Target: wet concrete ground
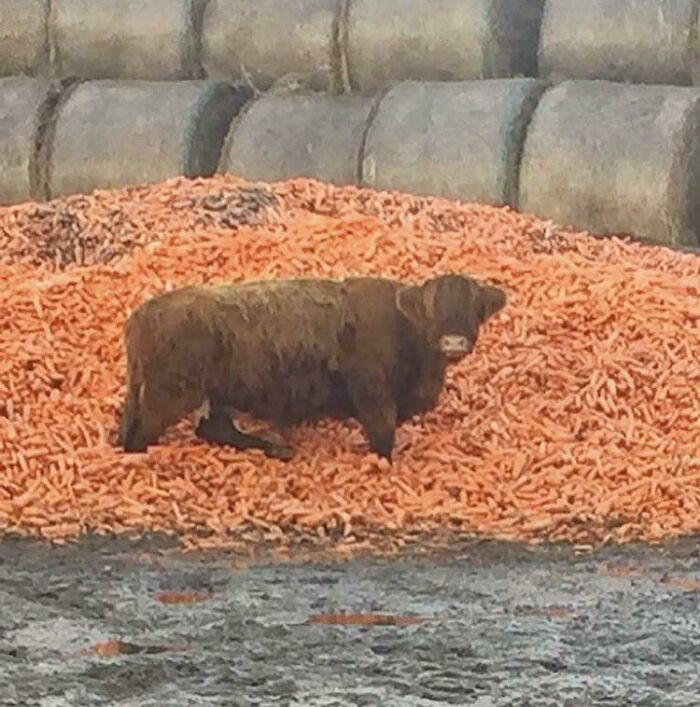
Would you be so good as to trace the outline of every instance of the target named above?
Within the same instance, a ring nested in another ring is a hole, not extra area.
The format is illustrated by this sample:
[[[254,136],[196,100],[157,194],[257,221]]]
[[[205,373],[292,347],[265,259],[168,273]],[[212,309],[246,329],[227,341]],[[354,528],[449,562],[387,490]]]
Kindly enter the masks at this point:
[[[240,570],[230,556],[165,555],[120,541],[92,539],[58,549],[27,541],[4,541],[0,546],[0,704],[51,707],[234,705],[387,706],[471,705],[475,707],[615,705],[658,706],[700,705],[700,620],[698,613],[700,558],[696,539],[657,548],[606,549],[581,556],[568,549],[529,549],[493,543],[467,544],[449,557],[260,565]],[[358,627],[304,624],[310,614],[341,611],[370,612],[435,617],[419,625]],[[96,643],[118,639],[143,646],[179,646],[180,651],[109,656],[75,653]],[[188,591],[212,595],[196,604],[161,604],[154,597],[160,591]]]

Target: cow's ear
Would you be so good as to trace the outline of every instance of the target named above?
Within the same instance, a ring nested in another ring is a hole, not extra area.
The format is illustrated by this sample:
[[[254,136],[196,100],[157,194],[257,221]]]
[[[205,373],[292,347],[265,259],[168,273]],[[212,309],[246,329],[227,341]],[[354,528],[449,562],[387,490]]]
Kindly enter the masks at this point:
[[[491,317],[505,307],[507,301],[505,292],[499,288],[491,285],[481,284],[479,290],[479,309],[480,319],[482,323],[487,321]]]
[[[396,294],[396,306],[399,312],[413,324],[420,327],[425,318],[425,309],[423,288],[418,286],[407,286],[398,290]]]

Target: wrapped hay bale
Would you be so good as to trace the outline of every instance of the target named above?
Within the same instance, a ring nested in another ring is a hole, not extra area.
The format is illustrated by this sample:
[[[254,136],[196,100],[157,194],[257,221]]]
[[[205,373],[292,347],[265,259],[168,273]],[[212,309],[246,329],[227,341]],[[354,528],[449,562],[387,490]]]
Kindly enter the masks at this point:
[[[494,79],[481,81],[423,83],[407,82],[397,85],[384,96],[367,134],[362,173],[363,184],[372,187],[495,204],[513,204],[517,202],[518,168],[527,126],[546,84],[535,79]]]
[[[352,86],[361,91],[372,91],[400,80],[456,80],[509,77],[518,75],[535,76],[537,51],[543,0],[440,0],[413,0],[408,4],[403,0],[351,0],[346,20],[347,26],[341,29],[341,34],[346,34],[348,68]]]
[[[700,231],[700,90],[686,87],[633,85],[599,81],[571,81],[557,85],[543,96],[530,124],[523,154],[520,179],[520,208],[565,224],[600,234],[626,233],[655,242],[678,245],[696,245]]]
[[[189,177],[208,176],[214,173],[226,133],[231,121],[251,95],[250,91],[226,82],[204,81],[160,82],[103,80],[81,84],[74,92],[58,114],[54,130],[50,176],[50,193],[52,197],[72,193],[87,193],[97,188],[110,188],[154,182],[180,175]]]
[[[199,78],[201,73],[197,55],[199,36],[198,20],[201,14],[201,0],[115,0],[99,2],[92,0],[53,0],[49,32],[51,45],[53,70],[56,75],[76,75],[91,79],[111,78],[165,80]]]
[[[600,79],[631,82],[686,85],[691,83],[697,38],[698,0],[573,0],[546,0],[540,43],[540,72],[543,77],[558,81],[566,79]]]
[[[19,77],[0,78],[0,204],[10,204],[31,199],[32,195],[30,173],[35,163],[37,121],[40,107],[45,100],[49,86],[48,82],[44,80]]]
[[[43,73],[46,69],[48,58],[47,27],[49,8],[49,0],[0,0],[0,77],[20,74],[35,75]]]
[[[257,89],[266,90],[287,73],[313,74],[324,88],[330,88],[335,67],[339,60],[336,55],[334,36],[338,0],[210,0],[204,12],[202,35],[202,62],[207,76],[211,78],[232,77],[249,79]]]
[[[220,171],[237,174],[252,180],[276,181],[296,177],[310,177],[338,184],[356,184],[359,178],[358,170],[364,132],[375,100],[369,97],[355,96],[334,96],[326,94],[273,94],[265,95],[256,101],[234,122],[222,156]]]
[[[66,87],[65,83],[26,77],[10,77],[0,79],[0,204],[7,205],[29,200],[43,199],[42,179],[43,173],[41,164],[43,143],[52,114],[60,100]]]

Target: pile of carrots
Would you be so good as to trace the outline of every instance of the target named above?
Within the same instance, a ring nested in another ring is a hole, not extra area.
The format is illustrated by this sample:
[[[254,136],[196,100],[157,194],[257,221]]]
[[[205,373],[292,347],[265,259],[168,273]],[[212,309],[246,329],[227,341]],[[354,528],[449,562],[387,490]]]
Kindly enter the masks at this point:
[[[509,209],[327,185],[307,180],[253,186],[231,176],[205,180],[173,179],[161,184],[0,209],[0,530],[62,541],[85,533],[164,531],[179,534],[186,547],[221,544],[250,528],[280,542],[291,535],[334,538],[340,547],[445,530],[516,540],[592,542],[660,539],[700,531],[700,256],[562,229]],[[195,440],[191,420],[184,420],[145,455],[125,455],[114,444],[125,384],[123,325],[130,310],[159,291],[188,283],[315,275],[338,277],[361,273],[421,280],[439,272],[461,272],[498,284],[508,292],[509,305],[483,328],[475,352],[450,372],[440,408],[401,427],[393,467],[370,454],[357,423],[325,423],[289,431],[297,456],[289,464]]]

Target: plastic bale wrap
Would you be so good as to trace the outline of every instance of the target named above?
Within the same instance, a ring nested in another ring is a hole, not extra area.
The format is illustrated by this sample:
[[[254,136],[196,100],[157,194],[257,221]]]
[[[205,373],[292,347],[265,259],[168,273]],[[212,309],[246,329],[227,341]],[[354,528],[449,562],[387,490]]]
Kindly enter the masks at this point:
[[[188,177],[209,176],[215,172],[225,136],[231,121],[250,96],[250,91],[222,81],[189,81],[175,82],[121,81],[105,80],[82,84],[73,93],[57,116],[51,153],[50,192],[52,196],[74,193],[88,193],[97,188],[112,188],[154,182],[180,175]]]
[[[409,4],[402,0],[351,0],[341,32],[346,48],[348,68],[351,84],[356,90],[365,91],[375,90],[401,80],[455,80],[512,77],[517,75],[536,76],[536,60],[543,0],[440,0],[412,0]]]
[[[202,63],[207,76],[211,78],[229,77],[249,79],[259,90],[268,89],[279,79],[290,73],[311,75],[324,87],[331,88],[339,61],[335,39],[338,0],[210,0],[204,12],[202,35]]]
[[[700,232],[700,90],[688,87],[634,85],[600,81],[571,81],[557,85],[543,96],[531,122],[523,153],[520,181],[520,209],[551,218],[555,222],[600,234],[630,234],[645,240],[672,245],[697,245]]]
[[[698,0],[563,0],[546,0],[540,43],[540,72],[543,77],[558,81],[569,79],[597,79],[655,84],[687,85],[692,83],[693,68],[698,59],[696,51],[698,7]]]
[[[408,82],[397,85],[384,96],[368,131],[363,159],[362,184],[372,187],[495,204],[515,204],[517,200],[519,162],[527,126],[546,84],[536,79],[494,79],[480,81],[420,83]]]
[[[220,172],[238,174],[248,179],[274,181],[297,177],[309,177],[338,184],[357,184],[359,164],[363,139],[368,119],[375,101],[371,97],[355,96],[333,96],[326,94],[268,94],[257,100],[233,124],[220,165]]]
[[[0,77],[20,74],[39,75],[46,71],[48,60],[47,26],[49,9],[49,0],[0,0]]]
[[[92,79],[110,78],[164,80],[199,78],[201,73],[198,58],[199,27],[198,22],[202,9],[201,0],[115,0],[111,2],[97,2],[93,0],[53,0],[49,31],[53,70],[55,75],[75,75]]]

